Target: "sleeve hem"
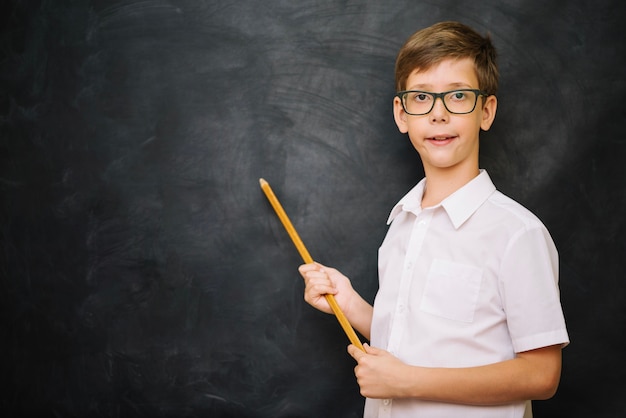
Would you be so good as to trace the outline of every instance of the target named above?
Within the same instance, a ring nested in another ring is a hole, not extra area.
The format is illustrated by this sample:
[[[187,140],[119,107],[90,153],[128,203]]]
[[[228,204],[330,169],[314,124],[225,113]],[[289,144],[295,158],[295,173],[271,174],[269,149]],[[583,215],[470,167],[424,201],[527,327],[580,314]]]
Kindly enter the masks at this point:
[[[517,339],[513,341],[513,347],[516,353],[532,350],[549,346],[561,344],[562,348],[566,347],[570,342],[568,334],[565,329],[558,329]]]

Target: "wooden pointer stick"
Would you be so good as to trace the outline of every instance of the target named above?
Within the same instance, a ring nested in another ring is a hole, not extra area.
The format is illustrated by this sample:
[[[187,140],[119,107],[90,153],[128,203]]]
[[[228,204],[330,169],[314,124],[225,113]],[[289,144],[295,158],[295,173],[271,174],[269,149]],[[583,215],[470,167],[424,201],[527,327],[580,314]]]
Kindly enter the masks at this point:
[[[280,220],[293,242],[305,263],[313,263],[313,260],[292,224],[282,206],[273,192],[268,182],[261,178],[259,181],[262,189],[275,211]],[[360,341],[351,325],[340,308],[332,294],[326,294],[325,297],[333,312],[352,344],[365,351]]]

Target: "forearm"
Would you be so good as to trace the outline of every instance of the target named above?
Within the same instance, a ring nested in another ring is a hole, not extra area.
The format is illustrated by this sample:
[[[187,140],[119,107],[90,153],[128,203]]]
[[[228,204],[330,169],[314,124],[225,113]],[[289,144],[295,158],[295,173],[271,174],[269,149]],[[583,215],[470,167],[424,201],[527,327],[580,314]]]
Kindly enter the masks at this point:
[[[370,331],[373,313],[373,307],[356,292],[350,302],[350,305],[347,312],[344,312],[348,320],[353,327],[354,328],[369,341],[370,339]]]
[[[496,405],[531,399],[547,399],[554,395],[559,382],[561,366],[560,347],[548,347],[526,353],[511,360],[484,366],[465,368],[427,368],[407,366],[406,378],[399,388],[400,397],[413,397],[425,400],[453,403],[481,405]]]

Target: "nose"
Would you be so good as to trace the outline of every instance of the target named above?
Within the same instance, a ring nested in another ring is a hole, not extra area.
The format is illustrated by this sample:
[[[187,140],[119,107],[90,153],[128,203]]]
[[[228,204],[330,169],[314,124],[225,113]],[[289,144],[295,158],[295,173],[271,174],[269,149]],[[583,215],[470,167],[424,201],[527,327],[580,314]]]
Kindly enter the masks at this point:
[[[435,99],[433,108],[431,111],[430,116],[431,122],[447,122],[449,118],[449,113],[445,106],[443,102],[443,98],[439,97]]]

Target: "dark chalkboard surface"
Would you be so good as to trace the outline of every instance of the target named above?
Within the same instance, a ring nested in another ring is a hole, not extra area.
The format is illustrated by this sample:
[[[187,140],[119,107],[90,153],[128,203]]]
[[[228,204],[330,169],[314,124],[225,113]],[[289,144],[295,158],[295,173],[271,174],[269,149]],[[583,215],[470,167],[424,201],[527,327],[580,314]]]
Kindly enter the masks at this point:
[[[347,339],[333,317],[315,311],[302,300],[303,285],[296,269],[300,258],[258,186],[259,176],[269,181],[315,259],[341,269],[370,302],[377,289],[376,258],[390,207],[423,176],[418,156],[394,124],[391,112],[394,60],[398,48],[413,31],[441,20],[459,20],[492,35],[500,54],[501,83],[496,124],[482,139],[481,161],[501,190],[533,210],[550,229],[561,254],[561,292],[572,343],[564,352],[564,369],[559,393],[549,401],[535,403],[535,417],[614,417],[624,414],[626,301],[624,276],[626,184],[624,7],[622,1],[444,1],[306,0],[294,2],[271,0],[28,1],[4,1],[0,37],[0,322],[1,371],[0,412],[11,417],[360,417],[363,404],[353,374],[354,361],[346,354]]]

